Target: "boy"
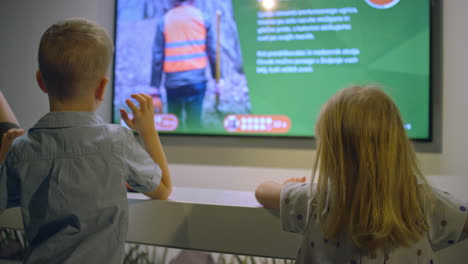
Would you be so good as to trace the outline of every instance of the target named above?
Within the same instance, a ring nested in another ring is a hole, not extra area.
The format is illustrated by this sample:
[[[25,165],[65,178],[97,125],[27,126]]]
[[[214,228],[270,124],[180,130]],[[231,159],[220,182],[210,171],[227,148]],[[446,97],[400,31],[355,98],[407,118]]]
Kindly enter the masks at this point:
[[[125,181],[134,189],[154,199],[167,199],[172,189],[166,158],[154,125],[151,98],[143,93],[131,96],[139,102],[139,107],[127,100],[129,106],[133,113],[132,119],[125,111],[121,110],[123,120],[141,136],[146,151],[138,144],[133,133],[122,126],[105,124],[94,112],[103,100],[107,80],[105,76],[112,58],[113,44],[103,28],[85,19],[71,19],[52,25],[41,38],[38,55],[39,67],[36,76],[39,87],[49,98],[50,111],[31,128],[26,135],[15,140],[1,169],[0,178],[0,209],[21,205],[26,236],[30,245],[24,263],[122,263],[127,229],[128,209]]]

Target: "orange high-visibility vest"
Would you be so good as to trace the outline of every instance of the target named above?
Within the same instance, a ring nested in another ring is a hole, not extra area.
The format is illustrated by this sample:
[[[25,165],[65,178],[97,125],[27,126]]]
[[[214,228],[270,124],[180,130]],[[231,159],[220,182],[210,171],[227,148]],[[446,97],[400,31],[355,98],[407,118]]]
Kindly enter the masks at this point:
[[[165,58],[163,68],[164,72],[177,72],[201,69],[205,68],[207,65],[206,42],[206,37],[207,33],[204,20],[201,11],[194,7],[189,5],[183,5],[170,10],[164,17]]]

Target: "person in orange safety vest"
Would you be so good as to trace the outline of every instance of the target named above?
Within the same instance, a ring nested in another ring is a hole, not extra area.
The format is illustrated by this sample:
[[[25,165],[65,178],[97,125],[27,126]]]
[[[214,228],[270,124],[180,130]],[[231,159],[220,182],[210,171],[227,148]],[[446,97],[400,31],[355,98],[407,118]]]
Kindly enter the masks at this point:
[[[164,73],[168,108],[168,112],[176,115],[180,123],[194,132],[201,128],[203,102],[205,95],[207,79],[206,74],[206,68],[210,63],[211,75],[215,79],[216,69],[216,48],[215,29],[209,20],[205,18],[200,10],[194,6],[194,0],[173,0],[174,7],[166,13],[157,26],[152,53],[152,62],[151,85],[157,92],[153,97],[160,97],[159,88]],[[185,123],[182,117],[185,116]]]

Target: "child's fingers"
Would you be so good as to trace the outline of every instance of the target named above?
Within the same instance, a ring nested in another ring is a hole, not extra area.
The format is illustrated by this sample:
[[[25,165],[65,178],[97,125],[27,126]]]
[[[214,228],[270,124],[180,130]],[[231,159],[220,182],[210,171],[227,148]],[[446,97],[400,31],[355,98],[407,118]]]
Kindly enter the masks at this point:
[[[140,106],[140,110],[147,110],[147,104],[145,98],[140,94],[131,94],[132,98],[136,99],[138,102]]]
[[[131,120],[128,114],[124,109],[120,109],[120,112],[122,120],[125,122],[128,127],[132,128],[133,125]]]
[[[6,146],[9,148],[12,144],[12,143],[15,138],[15,134],[13,130],[10,130],[4,134],[8,135],[7,136],[6,142]]]
[[[16,134],[17,136],[15,137],[18,137],[23,135],[27,132],[23,129],[16,129]]]
[[[11,146],[14,139],[24,134],[26,132],[22,129],[10,129],[2,135],[2,148],[6,148],[7,149]]]
[[[6,137],[7,143],[11,145],[12,141],[17,137],[17,133],[16,129],[10,129],[5,133]]]
[[[296,178],[290,178],[286,180],[282,183],[284,184],[294,182],[296,182]]]
[[[292,183],[297,182],[306,182],[307,177],[306,179],[306,177],[301,177],[303,178],[290,178],[285,181],[284,184],[287,183],[294,182]]]
[[[144,93],[139,94],[144,97],[147,101],[148,102],[150,102],[152,99],[153,98],[149,95]]]
[[[152,97],[144,93],[140,93],[139,95],[141,96],[144,101],[145,99],[145,103],[144,105],[146,110],[151,111],[153,109],[152,106],[153,105],[152,101]]]
[[[129,99],[128,100],[127,98],[126,103],[129,107],[134,115],[138,113],[139,111],[136,105]]]
[[[4,147],[7,145],[8,145],[8,132],[5,132],[2,136],[2,142],[1,146]]]
[[[153,111],[154,108],[153,103],[153,99],[150,95],[142,93],[141,95],[146,99],[147,103],[148,110]]]
[[[11,132],[11,137],[14,139],[24,134],[25,134],[26,131],[23,129],[10,129],[8,132],[12,131]]]
[[[124,109],[120,109],[120,112],[122,120],[124,121],[126,125],[130,127],[131,122],[130,118],[128,114]]]
[[[146,101],[148,101],[148,106],[151,111],[154,109],[153,101],[153,97],[147,94],[144,94],[145,98],[146,96]]]
[[[126,110],[122,109],[119,109],[122,120],[124,120],[124,122],[129,122],[130,120],[128,113],[127,114]]]

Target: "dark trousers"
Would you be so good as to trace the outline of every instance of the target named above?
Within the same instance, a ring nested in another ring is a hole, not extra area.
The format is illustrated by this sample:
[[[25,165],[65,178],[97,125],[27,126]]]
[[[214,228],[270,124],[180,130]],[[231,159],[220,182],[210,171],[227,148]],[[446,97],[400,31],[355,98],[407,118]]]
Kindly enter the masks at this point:
[[[176,115],[179,120],[179,124],[184,128],[195,129],[201,128],[202,122],[202,117],[203,101],[205,96],[206,86],[206,82],[199,83],[193,84],[173,88],[166,88],[167,99],[168,105],[168,112]],[[184,121],[183,116],[186,116]]]

